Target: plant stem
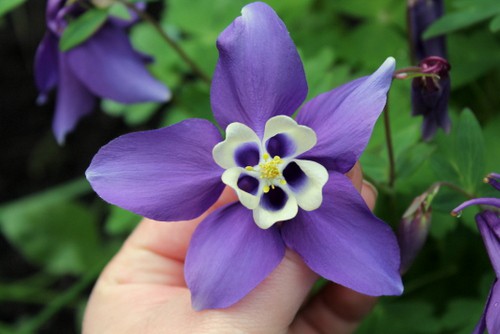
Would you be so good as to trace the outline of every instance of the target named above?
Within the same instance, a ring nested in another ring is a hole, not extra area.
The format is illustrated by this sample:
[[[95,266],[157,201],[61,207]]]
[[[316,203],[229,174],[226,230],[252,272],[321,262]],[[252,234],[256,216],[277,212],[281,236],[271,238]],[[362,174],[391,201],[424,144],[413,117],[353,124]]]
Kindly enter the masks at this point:
[[[205,74],[187,54],[165,31],[156,20],[147,13],[136,8],[133,4],[129,3],[125,0],[117,0],[123,4],[132,11],[136,14],[143,20],[149,23],[160,35],[163,39],[182,59],[191,69],[193,72],[209,85],[211,84],[211,80],[209,76]]]
[[[391,129],[390,125],[389,110],[388,104],[389,96],[387,96],[387,102],[385,106],[383,111],[384,117],[384,124],[386,143],[388,153],[389,163],[389,176],[388,185],[391,190],[394,185],[396,177],[395,166],[394,152],[392,142]]]

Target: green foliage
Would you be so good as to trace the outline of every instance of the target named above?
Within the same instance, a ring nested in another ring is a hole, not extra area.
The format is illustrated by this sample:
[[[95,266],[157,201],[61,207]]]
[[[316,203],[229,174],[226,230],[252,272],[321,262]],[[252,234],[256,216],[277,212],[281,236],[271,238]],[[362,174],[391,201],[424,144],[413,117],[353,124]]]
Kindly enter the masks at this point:
[[[0,17],[1,17],[6,14],[12,10],[25,3],[28,0],[2,0],[2,2],[0,2]]]
[[[59,47],[62,52],[67,51],[84,42],[94,34],[104,24],[108,17],[108,13],[106,10],[98,9],[92,9],[87,11],[79,17],[70,22],[62,34]]]
[[[432,219],[428,241],[405,278],[406,293],[400,298],[383,298],[356,333],[469,333],[480,316],[493,273],[474,220],[479,208],[466,209],[460,218],[452,217],[449,211],[470,197],[499,195],[491,187],[480,182],[487,172],[500,172],[498,148],[500,125],[498,88],[500,84],[500,6],[497,0],[448,0],[447,14],[426,32],[427,38],[447,33],[452,87],[450,109],[452,128],[449,135],[440,130],[431,142],[423,142],[420,134],[422,118],[411,116],[410,81],[394,80],[389,97],[389,116],[395,159],[396,179],[393,187],[389,186],[389,161],[383,118],[377,122],[370,141],[361,159],[364,175],[380,191],[375,213],[395,228],[412,200],[438,182],[444,183],[432,203]],[[20,279],[0,278],[0,302],[41,305],[40,311],[31,317],[20,317],[7,325],[0,323],[0,332],[17,331],[37,332],[55,314],[63,308],[77,309],[80,315],[91,284],[101,268],[139,222],[141,217],[117,207],[107,205],[93,194],[88,183],[83,179],[56,187],[49,187],[50,182],[31,185],[35,174],[43,174],[44,168],[59,171],[63,183],[65,172],[56,169],[65,160],[58,155],[72,148],[70,139],[67,149],[39,144],[28,149],[26,163],[32,172],[20,187],[21,198],[9,197],[9,202],[0,204],[0,232],[16,253],[38,273]],[[99,117],[120,126],[120,133],[163,127],[194,117],[214,121],[210,105],[210,88],[156,30],[161,28],[209,78],[213,73],[218,55],[215,45],[217,37],[240,13],[241,8],[251,0],[158,0],[151,15],[158,18],[158,27],[142,20],[130,28],[129,34],[135,49],[155,59],[147,65],[152,74],[172,91],[173,100],[166,104],[146,103],[127,105],[107,100],[101,101]],[[307,100],[358,77],[368,75],[389,56],[395,56],[399,68],[413,65],[408,54],[405,9],[406,1],[394,0],[269,0],[270,4],[285,22],[303,60],[309,88]],[[63,52],[82,43],[98,30],[109,16],[128,19],[131,13],[121,4],[117,3],[105,10],[93,9],[71,22],[62,37],[60,47]],[[0,0],[0,16],[22,4],[26,0]],[[79,135],[78,140],[92,142],[94,133],[107,132],[108,128],[95,128],[95,132]],[[69,280],[76,282],[63,291],[54,289],[54,282]],[[90,158],[75,168],[81,176],[90,162]]]
[[[472,1],[466,6],[460,9],[460,11],[449,13],[438,20],[431,25],[424,34],[424,38],[428,39],[437,36],[463,29],[492,17],[500,13],[500,4],[495,0],[479,0],[477,1]]]

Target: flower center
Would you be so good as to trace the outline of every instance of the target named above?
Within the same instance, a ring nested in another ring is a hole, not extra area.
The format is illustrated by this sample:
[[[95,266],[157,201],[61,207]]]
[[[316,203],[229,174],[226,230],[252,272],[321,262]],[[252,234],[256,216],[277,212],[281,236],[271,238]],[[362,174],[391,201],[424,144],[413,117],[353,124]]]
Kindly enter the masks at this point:
[[[281,173],[277,165],[283,164],[283,160],[279,156],[275,156],[271,160],[268,153],[263,153],[263,162],[256,167],[250,166],[245,166],[245,170],[260,173],[259,178],[264,180],[265,184],[262,191],[267,194],[271,189],[275,189],[274,181],[276,180],[280,182],[280,184],[285,185],[286,182]]]

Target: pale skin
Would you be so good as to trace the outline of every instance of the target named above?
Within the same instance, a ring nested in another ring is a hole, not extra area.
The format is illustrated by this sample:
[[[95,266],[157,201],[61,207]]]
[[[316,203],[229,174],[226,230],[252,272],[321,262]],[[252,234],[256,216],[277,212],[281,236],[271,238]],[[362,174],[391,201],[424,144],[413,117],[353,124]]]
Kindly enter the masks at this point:
[[[163,223],[144,219],[126,241],[121,249],[105,268],[95,285],[84,316],[83,334],[108,333],[173,333],[177,334],[188,333],[284,333],[317,334],[330,333],[339,334],[352,333],[376,303],[376,298],[360,294],[337,284],[329,283],[315,296],[310,297],[309,293],[318,276],[307,267],[296,253],[288,249],[282,262],[261,284],[235,305],[225,309],[196,312],[191,308],[189,291],[184,280],[184,260],[192,233],[207,214],[220,206],[236,200],[233,190],[226,189],[216,203],[202,216],[191,221]],[[375,206],[376,190],[362,179],[361,168],[357,165],[347,174],[370,208]]]

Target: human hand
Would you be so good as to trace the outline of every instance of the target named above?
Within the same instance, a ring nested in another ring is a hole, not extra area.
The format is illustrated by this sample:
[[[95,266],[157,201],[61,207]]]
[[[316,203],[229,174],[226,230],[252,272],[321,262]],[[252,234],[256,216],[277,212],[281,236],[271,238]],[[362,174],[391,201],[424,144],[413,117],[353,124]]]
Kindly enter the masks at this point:
[[[314,296],[308,300],[309,291],[319,277],[307,267],[295,252],[288,250],[280,265],[260,284],[239,302],[226,309],[195,311],[191,308],[190,295],[184,279],[184,261],[191,236],[198,224],[213,210],[237,199],[232,190],[227,188],[216,203],[200,217],[190,221],[162,223],[144,219],[102,273],[93,291],[86,310],[83,325],[83,334],[106,333],[300,333],[352,333],[374,305],[377,298],[364,295],[334,283],[329,283]],[[368,206],[373,209],[377,193],[373,187],[362,181],[361,167],[357,164],[347,175],[361,194]]]

